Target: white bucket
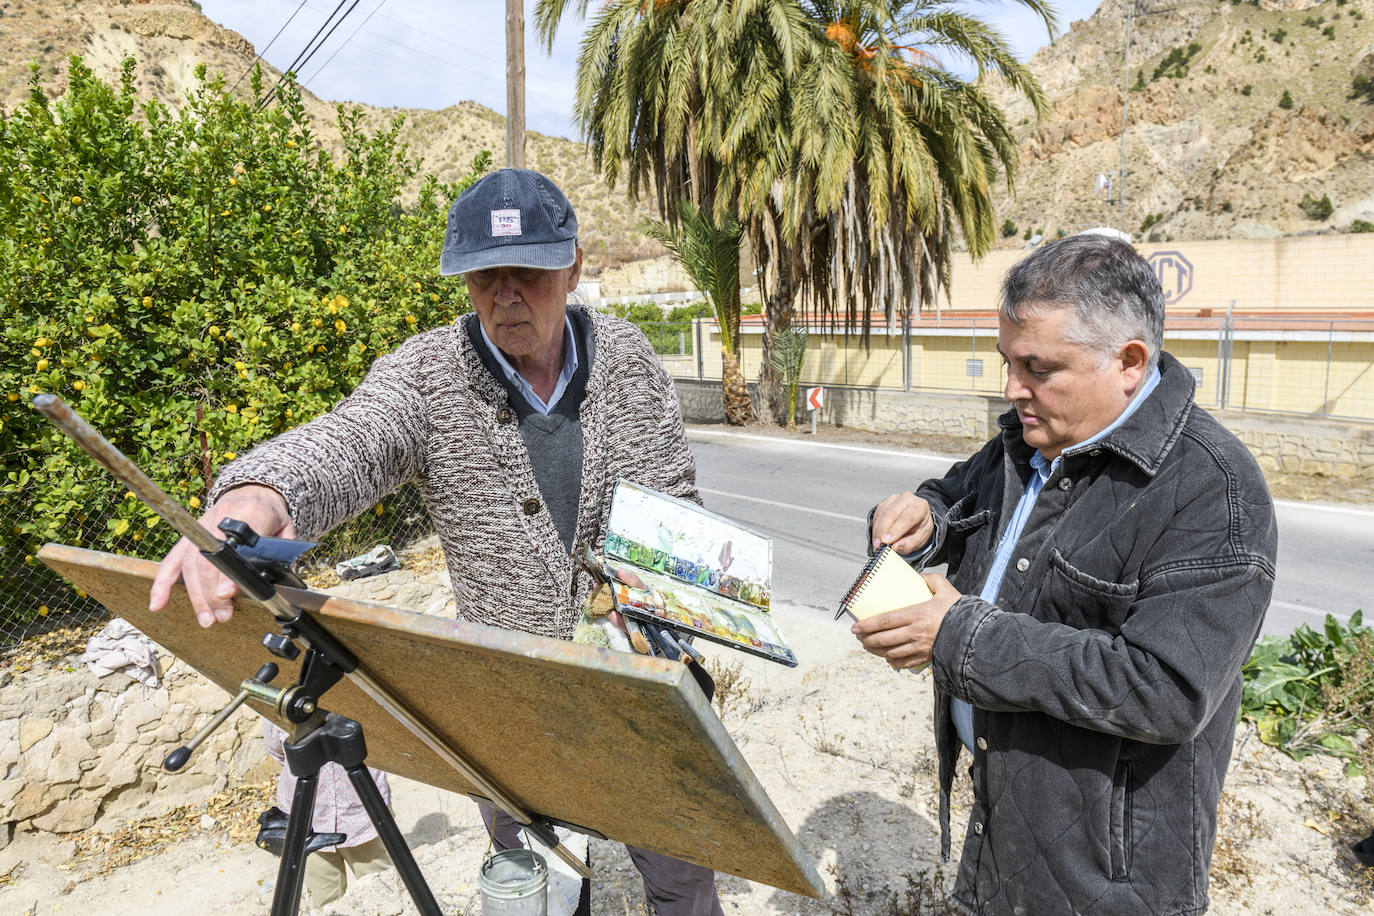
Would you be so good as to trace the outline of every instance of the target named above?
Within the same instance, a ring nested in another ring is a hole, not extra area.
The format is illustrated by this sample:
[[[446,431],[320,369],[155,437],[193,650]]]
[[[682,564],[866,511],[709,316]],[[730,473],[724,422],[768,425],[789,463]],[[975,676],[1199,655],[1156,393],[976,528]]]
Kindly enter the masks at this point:
[[[496,853],[487,859],[481,867],[479,880],[482,902],[482,916],[547,916],[548,867],[544,858],[537,853],[524,849],[512,849]]]

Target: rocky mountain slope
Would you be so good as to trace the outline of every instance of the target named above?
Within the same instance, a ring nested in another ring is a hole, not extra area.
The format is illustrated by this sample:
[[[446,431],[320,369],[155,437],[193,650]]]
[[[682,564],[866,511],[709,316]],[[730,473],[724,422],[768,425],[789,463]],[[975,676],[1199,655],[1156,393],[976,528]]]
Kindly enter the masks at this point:
[[[1049,96],[1053,111],[1037,124],[1027,103],[1006,103],[1021,142],[1021,168],[1013,197],[999,188],[999,220],[1011,220],[1004,245],[1021,244],[1027,230],[1053,235],[1103,223],[1155,240],[1270,236],[1348,230],[1354,220],[1374,221],[1374,92],[1355,93],[1356,78],[1374,79],[1374,0],[1104,0],[1091,18],[1074,23],[1029,62]],[[1125,152],[1125,208],[1119,206],[1123,82],[1129,82]],[[1133,3],[1137,10],[1132,23],[1129,76],[1123,81],[1127,10]],[[1112,178],[1111,191],[1094,193],[1099,173]],[[1330,199],[1331,212],[1323,216],[1322,197]]]
[[[77,53],[105,80],[116,81],[122,58],[132,55],[138,62],[137,85],[138,95],[177,104],[196,83],[194,68],[202,61],[233,86],[252,65],[257,52],[244,37],[207,19],[193,0],[0,0],[0,104],[7,112],[27,95],[32,63],[46,92],[56,96],[65,86],[66,56]],[[597,269],[663,253],[663,249],[636,230],[641,219],[652,214],[650,205],[628,203],[622,190],[609,190],[595,174],[583,144],[531,132],[527,136],[527,165],[550,176],[564,189],[579,214],[588,266]],[[400,114],[406,117],[401,139],[423,162],[423,171],[447,180],[463,174],[478,151],[490,151],[497,166],[505,162],[505,117],[471,101],[438,110],[363,107],[366,124],[380,128]],[[307,91],[304,95],[306,107],[318,123],[322,142],[333,143],[334,102],[319,99]],[[268,85],[279,77],[279,72],[264,64]],[[247,97],[249,80],[243,79],[234,91]]]
[[[1374,223],[1374,88],[1356,92],[1357,79],[1374,81],[1374,0],[1104,0],[1092,17],[1071,24],[1029,63],[1045,87],[1052,111],[1038,122],[1024,101],[1001,95],[1021,143],[1021,169],[1012,194],[1000,183],[997,201],[1002,246],[1015,247],[1037,231],[1049,237],[1094,225],[1113,225],[1152,240],[1246,237],[1349,231],[1358,220]],[[47,92],[61,91],[66,54],[79,53],[104,77],[113,78],[124,55],[139,60],[138,91],[175,102],[194,84],[193,67],[202,60],[233,83],[252,64],[255,52],[245,38],[204,18],[193,0],[0,0],[0,102],[8,109],[25,94],[32,60]],[[602,269],[663,252],[635,228],[651,208],[627,203],[622,190],[608,190],[593,172],[583,145],[533,133],[528,140],[528,165],[552,176],[568,192],[582,219],[589,266]],[[498,164],[504,159],[504,118],[489,109],[467,101],[439,111],[363,108],[377,126],[405,114],[404,139],[429,171],[447,179],[460,174],[479,150],[490,150]],[[307,107],[321,122],[320,136],[329,143],[333,104],[307,95]],[[1120,205],[1123,83],[1128,83],[1124,207]],[[1128,76],[1123,66],[1127,4],[1135,4]],[[1111,190],[1094,193],[1099,174],[1112,177]]]

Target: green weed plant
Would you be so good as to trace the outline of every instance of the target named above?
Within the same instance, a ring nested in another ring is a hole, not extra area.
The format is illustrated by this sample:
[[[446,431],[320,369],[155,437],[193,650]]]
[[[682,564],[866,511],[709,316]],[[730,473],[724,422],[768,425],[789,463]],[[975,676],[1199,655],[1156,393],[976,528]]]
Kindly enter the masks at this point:
[[[1317,752],[1345,760],[1348,775],[1367,774],[1374,765],[1374,741],[1366,732],[1374,722],[1374,629],[1364,624],[1361,611],[1356,611],[1345,625],[1329,613],[1320,632],[1304,624],[1288,637],[1266,636],[1259,641],[1243,668],[1244,686],[1241,715],[1254,720],[1260,739],[1297,760]]]

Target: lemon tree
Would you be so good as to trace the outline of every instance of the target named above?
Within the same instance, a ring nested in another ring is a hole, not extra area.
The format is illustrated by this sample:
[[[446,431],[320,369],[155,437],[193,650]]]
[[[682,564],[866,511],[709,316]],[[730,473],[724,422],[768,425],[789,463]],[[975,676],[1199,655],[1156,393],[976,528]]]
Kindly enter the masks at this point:
[[[457,185],[424,180],[414,201],[403,202],[403,189],[419,180],[421,165],[397,142],[400,120],[372,133],[363,128],[359,111],[338,107],[339,145],[327,149],[312,132],[297,89],[289,82],[266,111],[233,97],[201,68],[198,85],[178,108],[134,97],[135,61],[126,60],[118,84],[105,84],[74,56],[63,95],[52,100],[34,76],[27,101],[0,122],[0,452],[0,619],[29,616],[54,603],[35,592],[35,549],[48,539],[156,557],[170,545],[175,535],[28,406],[38,392],[58,393],[184,504],[200,503],[217,467],[271,435],[316,416],[354,388],[374,359],[417,331],[450,321],[469,307],[462,281],[436,273],[448,202],[490,163],[484,153]],[[254,96],[261,96],[260,74],[254,74]]]

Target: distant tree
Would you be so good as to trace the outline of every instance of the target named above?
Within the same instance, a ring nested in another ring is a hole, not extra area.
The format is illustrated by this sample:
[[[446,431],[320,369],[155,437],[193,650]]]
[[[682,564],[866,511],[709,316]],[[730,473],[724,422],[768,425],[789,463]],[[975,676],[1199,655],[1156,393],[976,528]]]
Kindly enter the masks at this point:
[[[1289,90],[1285,89],[1278,103],[1278,107],[1281,109],[1288,110],[1292,109],[1294,102]]]
[[[870,312],[881,308],[889,318],[931,302],[949,282],[949,261],[957,243],[978,257],[992,246],[996,233],[990,188],[1000,175],[1010,179],[1018,160],[1016,139],[981,79],[967,80],[943,66],[935,54],[956,55],[983,73],[993,72],[1041,112],[1046,107],[1040,87],[1003,38],[984,21],[929,0],[655,0],[611,0],[600,7],[584,39],[578,65],[576,115],[598,170],[612,183],[624,174],[631,198],[653,189],[661,215],[671,221],[675,199],[685,197],[717,217],[734,216],[745,226],[758,264],[766,302],[765,393],[776,417],[784,405],[780,379],[768,352],[774,335],[789,328],[797,301],[868,333]],[[584,15],[590,0],[538,0],[535,23],[547,44],[568,6]],[[1028,8],[1052,29],[1055,21],[1047,0],[1008,0]]]
[[[1018,228],[1014,222],[1008,218],[1004,222],[1001,228],[1001,236],[1004,238],[1009,238],[1014,236],[1018,233]]]
[[[646,233],[661,243],[684,268],[711,305],[721,337],[723,407],[726,421],[733,425],[744,425],[755,420],[751,402],[739,362],[740,293],[738,278],[743,226],[730,216],[717,222],[708,211],[698,208],[690,200],[679,200],[675,224],[664,221],[647,221],[644,226]]]
[[[1374,232],[1374,222],[1361,219],[1354,219],[1350,225],[1350,232],[1355,233],[1369,233]]]

